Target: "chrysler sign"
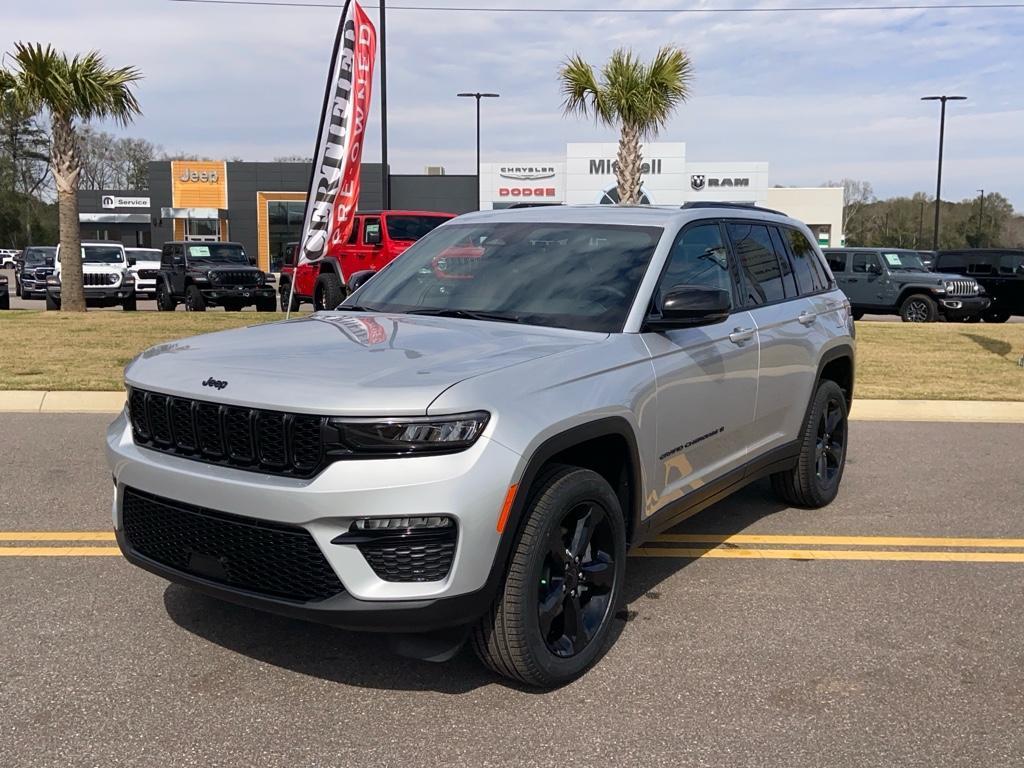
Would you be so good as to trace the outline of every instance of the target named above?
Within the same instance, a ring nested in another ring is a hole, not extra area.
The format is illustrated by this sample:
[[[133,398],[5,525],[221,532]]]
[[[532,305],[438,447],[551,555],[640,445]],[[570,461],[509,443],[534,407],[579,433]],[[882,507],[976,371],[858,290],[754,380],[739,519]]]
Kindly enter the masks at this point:
[[[128,208],[150,208],[150,197],[128,197],[108,195],[102,195],[101,205],[105,209]]]
[[[529,181],[552,178],[556,175],[556,169],[552,166],[500,166],[498,172],[499,176],[503,178],[516,180]]]

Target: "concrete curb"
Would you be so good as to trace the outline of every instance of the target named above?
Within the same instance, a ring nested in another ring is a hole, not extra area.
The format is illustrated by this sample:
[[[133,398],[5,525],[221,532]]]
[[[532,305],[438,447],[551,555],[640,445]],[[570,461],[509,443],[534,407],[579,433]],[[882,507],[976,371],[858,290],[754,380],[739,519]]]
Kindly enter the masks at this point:
[[[855,399],[850,418],[854,421],[898,421],[985,423],[1024,423],[1024,402],[913,400],[875,400]],[[124,407],[125,392],[27,391],[0,391],[0,413],[117,413]]]

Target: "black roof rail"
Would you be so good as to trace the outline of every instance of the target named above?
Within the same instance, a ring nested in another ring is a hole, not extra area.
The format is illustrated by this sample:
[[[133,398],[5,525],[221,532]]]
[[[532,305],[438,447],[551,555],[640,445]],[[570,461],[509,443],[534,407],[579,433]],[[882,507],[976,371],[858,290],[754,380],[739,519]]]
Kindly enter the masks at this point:
[[[682,205],[681,209],[715,208],[724,209],[731,209],[755,211],[783,216],[787,216],[787,214],[777,210],[750,204],[728,202],[708,201],[690,201]]]

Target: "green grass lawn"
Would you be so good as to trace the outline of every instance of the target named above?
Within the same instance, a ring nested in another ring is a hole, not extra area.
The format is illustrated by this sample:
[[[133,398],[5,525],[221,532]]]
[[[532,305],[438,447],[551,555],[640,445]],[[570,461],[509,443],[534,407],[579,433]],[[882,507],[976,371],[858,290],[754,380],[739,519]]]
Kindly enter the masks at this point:
[[[158,343],[193,335],[281,319],[284,314],[232,313],[89,312],[83,315],[66,315],[56,312],[0,311],[0,390],[121,390],[123,366],[143,349]],[[1024,324],[918,324],[858,322],[857,396],[865,398],[916,399],[1024,400],[1024,369],[1017,364],[1024,351]]]

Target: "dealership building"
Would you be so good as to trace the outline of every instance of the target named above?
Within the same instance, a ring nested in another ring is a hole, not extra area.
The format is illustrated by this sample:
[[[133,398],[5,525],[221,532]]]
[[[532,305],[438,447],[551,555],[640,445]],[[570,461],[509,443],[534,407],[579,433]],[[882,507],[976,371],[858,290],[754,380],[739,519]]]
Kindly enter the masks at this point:
[[[240,241],[264,270],[277,270],[286,244],[300,237],[310,169],[307,163],[201,161],[183,160],[150,163],[148,190],[80,191],[79,200],[82,239],[121,241],[130,246],[158,247],[169,239]],[[438,173],[390,176],[391,208],[462,213],[473,210],[509,207],[515,203],[570,204],[617,203],[614,167],[617,143],[570,143],[564,157],[532,162],[509,161],[482,164],[479,185],[476,176]],[[723,201],[755,204],[777,209],[809,224],[822,246],[842,244],[842,188],[783,188],[770,186],[768,162],[687,162],[684,142],[647,143],[644,147],[642,202],[654,205],[679,205],[691,201]],[[381,164],[367,163],[361,167],[360,210],[380,209],[382,201]]]

